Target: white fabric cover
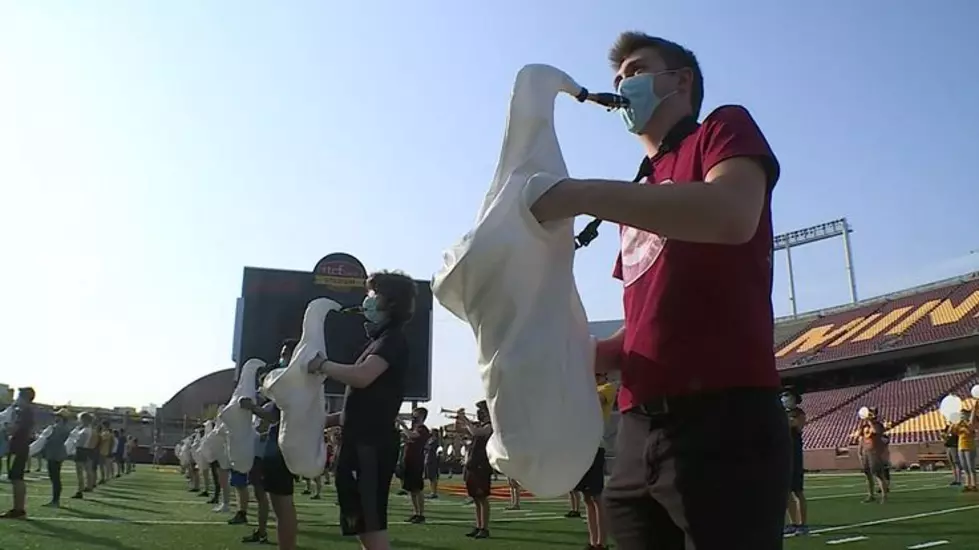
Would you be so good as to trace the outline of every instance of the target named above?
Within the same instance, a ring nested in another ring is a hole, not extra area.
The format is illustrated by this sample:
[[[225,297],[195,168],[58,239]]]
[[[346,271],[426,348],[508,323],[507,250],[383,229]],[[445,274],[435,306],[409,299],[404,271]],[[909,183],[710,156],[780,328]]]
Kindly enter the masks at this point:
[[[194,464],[201,466],[206,464],[202,455],[201,450],[201,441],[202,437],[198,434],[195,434],[191,442],[191,456]]]
[[[44,448],[47,440],[50,436],[54,429],[54,425],[52,425],[45,428],[29,446],[29,452],[30,456],[34,456],[41,452]]]
[[[556,136],[553,119],[555,98],[560,91],[576,95],[581,88],[566,73],[548,65],[528,65],[518,72],[510,103],[506,132],[497,170],[476,220],[475,228],[444,254],[444,265],[434,278],[432,288],[437,301],[456,316],[471,325],[477,339],[478,361],[494,431],[487,448],[492,465],[538,496],[555,497],[571,491],[591,465],[603,436],[603,424],[593,372],[594,344],[573,275],[574,227],[572,218],[540,225],[530,212],[530,207],[540,196],[568,174]]]
[[[217,461],[220,468],[226,470],[230,468],[230,463],[228,454],[227,437],[226,427],[220,419],[216,421],[209,420],[205,422],[205,433],[201,441],[201,455],[207,464]]]
[[[326,316],[332,311],[338,311],[342,308],[337,302],[323,297],[309,303],[304,315],[302,335],[288,366],[270,371],[263,383],[263,390],[276,404],[281,412],[278,440],[285,463],[294,475],[311,478],[321,475],[326,464],[326,447],[323,436],[326,422],[326,403],[323,385],[325,376],[308,374],[306,365],[318,353],[327,358],[327,349],[324,331]]]
[[[75,453],[79,439],[83,432],[85,426],[78,425],[70,432],[65,442],[65,449],[68,456],[73,456]]]
[[[10,424],[13,420],[14,411],[15,409],[13,405],[10,405],[3,410],[0,414],[0,427]]]
[[[193,465],[192,446],[192,437],[187,437],[182,443],[179,456],[179,459],[182,465],[189,467]]]
[[[252,358],[246,361],[242,367],[236,387],[227,405],[219,411],[219,417],[226,427],[229,460],[231,469],[245,474],[250,471],[254,462],[256,439],[257,434],[252,424],[253,416],[251,412],[242,408],[238,403],[239,398],[246,397],[254,401],[256,397],[256,373],[267,364],[259,359]]]

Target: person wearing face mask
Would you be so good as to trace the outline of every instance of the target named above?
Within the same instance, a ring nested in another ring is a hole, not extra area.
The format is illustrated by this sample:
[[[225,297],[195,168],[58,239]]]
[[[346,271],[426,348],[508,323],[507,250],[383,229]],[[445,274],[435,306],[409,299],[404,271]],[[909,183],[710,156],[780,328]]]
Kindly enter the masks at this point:
[[[396,427],[396,420],[404,398],[405,379],[409,361],[409,346],[403,327],[412,317],[417,289],[414,281],[404,273],[382,271],[371,274],[366,281],[367,294],[362,309],[367,322],[366,327],[370,339],[364,351],[354,364],[341,364],[316,356],[307,365],[309,372],[321,373],[348,386],[342,412],[327,416],[327,426],[343,425],[343,442],[338,453],[335,485],[339,502],[341,530],[345,535],[358,537],[363,548],[369,550],[387,550],[390,546],[387,530],[387,514],[390,483],[398,460],[399,436]]]
[[[272,400],[259,407],[251,398],[243,397],[238,400],[239,406],[253,413],[257,417],[270,425],[265,440],[265,447],[261,462],[261,481],[255,484],[256,498],[261,499],[258,492],[259,487],[267,494],[276,518],[276,534],[279,548],[285,550],[295,550],[298,524],[294,500],[294,486],[296,478],[288,468],[278,443],[279,426],[281,411]],[[298,343],[298,339],[287,339],[282,343],[278,366],[283,368],[288,365]],[[259,529],[250,536],[245,538],[242,542],[267,542],[267,535],[262,520],[263,513],[260,499],[259,518]],[[268,371],[264,371],[261,376],[266,375]]]
[[[788,418],[792,445],[790,487],[787,512],[789,521],[784,530],[784,534],[801,535],[806,535],[809,531],[807,523],[807,506],[804,493],[803,434],[803,429],[806,423],[806,416],[800,405],[802,398],[795,390],[787,389],[782,394],[781,401]]]
[[[623,33],[609,52],[616,91],[630,102],[621,112],[626,130],[636,135],[645,153],[633,186],[618,181],[566,178],[550,189],[530,209],[540,223],[584,214],[619,224],[621,247],[612,274],[623,282],[624,325],[616,334],[597,343],[596,369],[622,371],[618,401],[621,412],[615,461],[605,494],[612,535],[622,550],[695,546],[700,550],[732,548],[781,549],[789,474],[787,460],[790,442],[786,415],[778,400],[780,384],[773,353],[771,196],[779,175],[779,164],[762,132],[744,106],[720,106],[698,122],[704,98],[704,76],[694,54],[677,43],[638,32]],[[703,433],[714,433],[725,453],[703,453]],[[717,417],[739,429],[715,431]],[[732,479],[725,474],[733,466],[740,473]]]

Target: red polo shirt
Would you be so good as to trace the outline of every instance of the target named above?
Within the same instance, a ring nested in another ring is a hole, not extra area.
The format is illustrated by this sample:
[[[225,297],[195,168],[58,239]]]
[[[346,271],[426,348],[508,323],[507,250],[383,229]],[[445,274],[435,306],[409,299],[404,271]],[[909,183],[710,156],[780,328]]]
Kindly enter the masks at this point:
[[[624,226],[620,227],[621,249],[613,273],[624,285],[625,334],[619,407],[623,411],[654,398],[741,387],[780,387],[773,354],[772,268],[771,259],[773,240],[769,194],[754,237],[743,245],[700,244],[666,239],[651,233]],[[757,158],[768,171],[770,192],[778,178],[778,163],[763,134],[745,108],[738,106],[722,106],[710,114],[701,124],[665,154],[658,155],[651,163],[651,175],[642,183],[660,185],[703,181],[710,169],[723,160],[742,156]]]

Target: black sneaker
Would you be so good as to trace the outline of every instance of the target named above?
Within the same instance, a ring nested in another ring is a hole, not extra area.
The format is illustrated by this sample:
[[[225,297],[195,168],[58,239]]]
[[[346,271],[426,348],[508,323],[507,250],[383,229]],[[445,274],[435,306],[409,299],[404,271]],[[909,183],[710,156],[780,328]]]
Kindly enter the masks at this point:
[[[229,525],[247,524],[247,514],[243,511],[237,511],[231,519],[227,520]]]
[[[26,511],[22,510],[11,509],[3,514],[0,514],[0,519],[26,519]]]
[[[490,533],[488,529],[482,529],[472,538],[477,539],[483,539],[490,538]]]
[[[81,491],[78,491],[70,498],[75,499],[83,499],[84,497],[83,493]]]
[[[425,516],[421,515],[417,515],[415,516],[409,520],[410,523],[417,524],[423,524],[427,521],[426,520]]]
[[[573,510],[566,513],[564,517],[571,519],[578,519],[582,518],[582,515],[580,511],[573,511]]]
[[[246,543],[250,543],[269,544],[268,536],[267,533],[256,530],[250,535],[242,538],[240,542]]]
[[[470,532],[465,535],[467,537],[471,538],[475,538],[477,534],[481,533],[481,529],[474,527]]]

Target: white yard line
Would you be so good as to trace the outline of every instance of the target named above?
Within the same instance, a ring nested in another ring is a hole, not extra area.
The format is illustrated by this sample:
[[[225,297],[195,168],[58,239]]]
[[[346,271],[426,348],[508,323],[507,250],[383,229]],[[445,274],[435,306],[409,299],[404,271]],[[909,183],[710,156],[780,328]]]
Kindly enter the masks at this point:
[[[964,506],[914,514],[858,523],[854,524],[810,530],[811,535],[841,531],[863,527],[873,526],[901,522],[971,510],[979,509],[979,504]]]
[[[840,539],[831,540],[826,542],[827,545],[835,545],[866,540],[869,538],[865,536],[854,536],[856,537],[851,537]]]
[[[938,540],[940,541],[935,541],[918,544],[906,547],[909,550],[920,550],[944,545],[950,542],[946,540]]]

